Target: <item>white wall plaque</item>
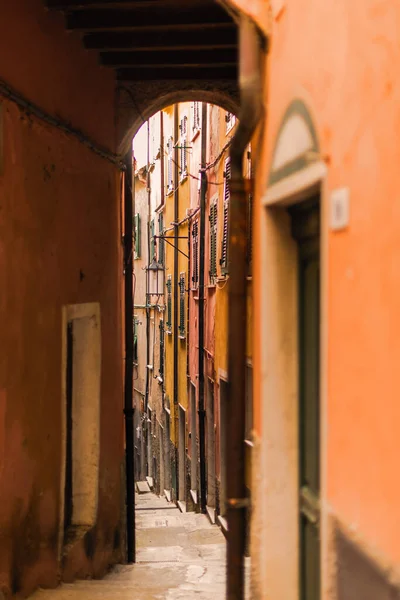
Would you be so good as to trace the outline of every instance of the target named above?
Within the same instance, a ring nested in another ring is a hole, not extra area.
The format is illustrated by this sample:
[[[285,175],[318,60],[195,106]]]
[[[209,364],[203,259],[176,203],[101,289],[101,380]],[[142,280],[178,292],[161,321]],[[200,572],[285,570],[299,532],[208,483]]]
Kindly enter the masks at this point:
[[[330,202],[330,224],[332,230],[337,231],[344,229],[349,225],[350,194],[349,188],[343,187],[335,190],[331,193]]]

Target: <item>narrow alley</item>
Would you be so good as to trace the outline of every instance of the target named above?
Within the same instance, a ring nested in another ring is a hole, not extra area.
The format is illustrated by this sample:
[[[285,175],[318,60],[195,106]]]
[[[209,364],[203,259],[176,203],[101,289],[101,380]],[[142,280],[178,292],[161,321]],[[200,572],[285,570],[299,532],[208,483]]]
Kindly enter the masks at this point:
[[[132,600],[167,599],[182,600],[194,597],[203,600],[224,598],[225,588],[226,543],[219,527],[212,525],[206,516],[192,512],[183,513],[172,503],[152,493],[136,494],[137,553],[137,563],[133,565],[118,565],[102,580],[79,580],[72,584],[64,584],[55,590],[39,590],[32,596],[32,600]]]

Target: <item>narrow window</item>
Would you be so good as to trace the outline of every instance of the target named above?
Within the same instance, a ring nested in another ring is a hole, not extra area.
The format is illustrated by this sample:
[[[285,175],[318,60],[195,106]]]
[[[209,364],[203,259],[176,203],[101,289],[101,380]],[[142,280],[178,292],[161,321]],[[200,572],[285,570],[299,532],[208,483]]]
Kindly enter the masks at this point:
[[[199,249],[198,226],[198,221],[196,220],[192,226],[192,282],[193,288],[197,289],[199,281]]]
[[[141,254],[141,234],[140,221],[140,217],[139,213],[136,213],[134,217],[134,238],[135,242],[134,251],[134,259],[136,259],[140,258]]]
[[[236,123],[236,117],[233,113],[227,112],[225,117],[226,125],[226,134],[227,134],[232,130]]]
[[[172,279],[170,274],[167,279],[166,285],[167,289],[167,317],[166,326],[168,331],[170,332],[172,327]]]
[[[158,251],[158,260],[159,264],[164,265],[165,259],[165,243],[164,238],[160,237],[164,235],[164,231],[163,214],[159,212],[158,219],[159,240]]]
[[[180,337],[185,337],[185,294],[186,290],[185,281],[185,273],[181,273],[179,281],[180,296],[179,317],[179,333]]]
[[[210,208],[209,223],[210,221],[210,251],[209,268],[210,282],[213,284],[217,275],[217,256],[216,258],[217,250],[217,199],[211,203]]]
[[[223,275],[228,273],[228,255],[229,233],[229,212],[230,192],[230,188],[231,168],[230,157],[225,162],[225,173],[224,194],[223,217],[223,229],[222,242],[220,263],[222,270]]]
[[[179,128],[181,133],[180,146],[180,172],[181,180],[187,177],[188,170],[187,165],[187,116],[185,116],[181,119]]]

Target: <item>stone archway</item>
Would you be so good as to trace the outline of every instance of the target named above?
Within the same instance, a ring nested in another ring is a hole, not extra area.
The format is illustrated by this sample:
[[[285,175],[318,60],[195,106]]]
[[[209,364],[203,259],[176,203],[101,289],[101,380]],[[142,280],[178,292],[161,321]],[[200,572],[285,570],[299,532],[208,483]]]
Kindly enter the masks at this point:
[[[132,85],[119,85],[118,90],[118,151],[121,155],[128,151],[130,143],[142,124],[158,111],[175,103],[190,101],[199,101],[217,105],[232,113],[238,114],[239,106],[239,87],[236,81],[224,80],[214,82],[194,81],[185,82],[181,81],[159,81],[143,82]]]

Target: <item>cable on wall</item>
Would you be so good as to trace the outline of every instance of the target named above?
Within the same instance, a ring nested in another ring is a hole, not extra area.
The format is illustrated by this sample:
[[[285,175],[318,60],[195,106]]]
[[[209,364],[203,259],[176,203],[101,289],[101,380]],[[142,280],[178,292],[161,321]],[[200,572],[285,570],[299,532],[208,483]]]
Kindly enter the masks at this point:
[[[115,165],[119,170],[124,171],[125,166],[122,160],[121,156],[111,152],[95,142],[78,129],[71,126],[68,122],[63,120],[48,113],[37,105],[26,98],[7,84],[4,80],[0,79],[0,96],[9,100],[27,112],[33,115],[40,120],[65,133],[75,138],[83,145],[99,156]]]

